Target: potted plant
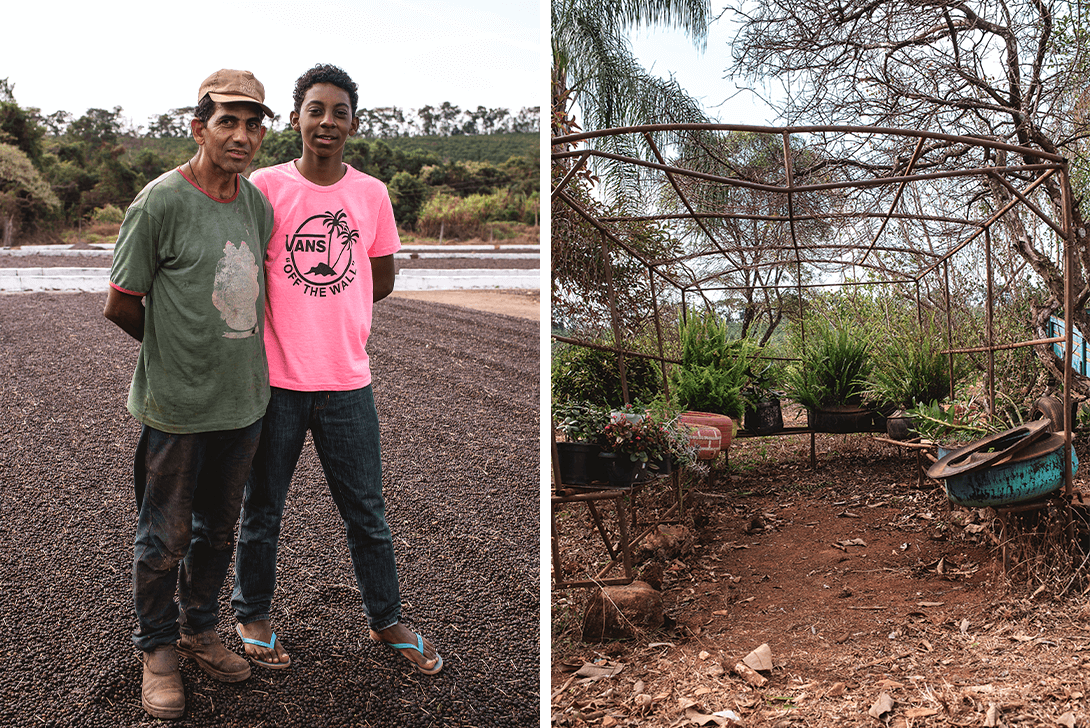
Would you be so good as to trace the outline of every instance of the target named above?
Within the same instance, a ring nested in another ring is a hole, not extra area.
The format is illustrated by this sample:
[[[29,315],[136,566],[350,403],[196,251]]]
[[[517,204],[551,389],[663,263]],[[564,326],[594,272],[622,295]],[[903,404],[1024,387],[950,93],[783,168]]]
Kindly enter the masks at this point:
[[[970,397],[944,403],[934,401],[912,407],[906,413],[911,419],[913,432],[936,446],[937,453],[940,458],[952,451],[990,435],[1008,430],[1024,423],[1020,409],[1011,401],[997,405],[999,412],[991,413],[985,400],[980,397]]]
[[[655,402],[647,408],[645,431],[649,440],[649,457],[646,468],[650,475],[667,475],[677,468],[694,463],[696,459],[696,450],[689,436],[689,426],[683,423],[680,418],[681,413],[674,408],[661,402]]]
[[[879,411],[887,414],[886,427],[887,433],[891,438],[900,440],[908,438],[912,424],[908,411],[918,405],[932,405],[947,398],[951,389],[951,372],[948,358],[931,339],[915,331],[897,339],[897,347],[884,347],[877,353],[866,391],[867,398],[874,403]],[[954,384],[964,376],[964,365],[957,364],[954,370]]]
[[[735,421],[741,421],[744,409],[742,390],[749,378],[748,370],[761,347],[750,339],[729,339],[726,322],[711,312],[703,313],[692,309],[685,322],[680,323],[681,363],[673,367],[670,374],[673,397],[681,409],[729,416]]]
[[[862,408],[862,399],[872,367],[869,342],[865,336],[844,326],[824,327],[818,330],[799,361],[788,367],[785,376],[787,395],[808,409],[808,422],[811,429],[822,432],[855,432],[869,429],[873,415],[871,411]]]
[[[783,421],[780,397],[781,393],[777,388],[781,372],[774,362],[759,362],[755,360],[749,371],[750,380],[742,392],[745,405],[744,426],[746,430],[761,435],[771,434],[783,429]]]
[[[556,443],[561,479],[565,485],[587,485],[597,480],[604,480],[598,457],[602,450],[601,441],[605,427],[611,418],[608,409],[586,402],[567,402],[553,407],[557,430],[564,435],[564,440]]]

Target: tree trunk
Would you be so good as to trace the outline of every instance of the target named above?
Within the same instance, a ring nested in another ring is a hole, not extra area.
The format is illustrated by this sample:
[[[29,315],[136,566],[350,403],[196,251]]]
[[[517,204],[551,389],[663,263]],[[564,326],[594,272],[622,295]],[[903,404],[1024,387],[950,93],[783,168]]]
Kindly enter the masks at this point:
[[[14,226],[14,215],[10,215],[0,219],[0,225],[2,225],[2,235],[0,235],[0,247],[5,248],[10,248],[12,245]]]

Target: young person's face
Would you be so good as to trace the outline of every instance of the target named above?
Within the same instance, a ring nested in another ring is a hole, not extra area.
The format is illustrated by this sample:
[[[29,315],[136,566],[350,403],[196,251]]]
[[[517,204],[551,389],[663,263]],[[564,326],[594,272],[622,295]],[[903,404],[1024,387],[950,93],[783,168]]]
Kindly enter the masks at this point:
[[[193,126],[194,137],[212,164],[226,173],[237,174],[243,172],[250,163],[259,148],[266,131],[262,124],[262,114],[257,105],[244,102],[217,103],[211,117],[206,123],[195,122]]]
[[[339,87],[329,83],[319,83],[310,87],[306,92],[299,112],[291,112],[291,126],[300,132],[303,144],[307,151],[319,157],[326,158],[341,154],[348,137],[356,131],[359,122],[353,115],[349,94]]]

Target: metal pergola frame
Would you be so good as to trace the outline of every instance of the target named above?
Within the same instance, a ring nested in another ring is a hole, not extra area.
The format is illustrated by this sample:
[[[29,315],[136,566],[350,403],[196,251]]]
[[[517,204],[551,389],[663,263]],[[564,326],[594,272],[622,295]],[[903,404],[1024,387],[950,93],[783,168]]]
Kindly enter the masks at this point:
[[[686,281],[670,270],[697,260],[729,259],[732,248],[705,223],[710,219],[740,219],[785,225],[791,235],[778,249],[791,253],[796,271],[794,287],[801,308],[806,290],[831,285],[882,285],[915,286],[918,312],[920,284],[928,274],[942,275],[947,303],[947,355],[969,352],[988,353],[989,406],[995,411],[994,352],[1004,349],[1063,343],[1065,496],[1072,494],[1071,446],[1073,425],[1071,411],[1073,328],[1068,322],[1063,337],[996,343],[991,323],[995,296],[991,229],[1013,210],[1027,210],[1057,235],[1064,278],[1064,312],[1070,312],[1073,298],[1071,273],[1075,244],[1072,220],[1072,198],[1067,161],[1058,155],[989,139],[917,130],[862,126],[816,126],[772,127],[720,124],[656,124],[587,132],[552,138],[554,170],[564,172],[551,190],[552,202],[562,202],[599,233],[613,332],[613,347],[574,337],[554,335],[553,340],[619,352],[623,396],[629,401],[623,361],[626,355],[658,360],[666,380],[666,364],[675,362],[664,355],[659,296],[663,285],[680,292],[683,313],[690,294],[708,300],[707,293],[732,290],[713,281],[723,270]],[[710,173],[667,161],[655,141],[656,135],[693,135],[706,132],[775,135],[783,141],[783,184],[770,184]],[[797,183],[793,166],[793,136],[842,137],[850,135],[896,142],[904,153],[888,176],[869,176],[812,183]],[[662,188],[678,203],[670,213],[652,210],[629,216],[598,216],[567,192],[572,180],[595,159],[632,167],[635,171],[661,175]],[[986,341],[979,347],[953,348],[951,341],[949,266],[954,255],[982,240],[987,274]],[[613,254],[630,256],[646,270],[658,341],[658,357],[626,350],[622,345],[609,262]],[[912,185],[939,180],[969,184],[993,184],[1006,191],[1010,200],[981,219],[919,213],[904,208],[904,192]],[[626,242],[617,225],[637,221],[668,223],[687,220],[703,233],[705,247],[677,258],[650,261]],[[735,211],[700,209],[679,183],[685,179],[779,196],[786,200],[787,213],[774,215],[756,210]],[[865,244],[810,246],[798,236],[799,223],[830,218],[874,221],[878,229]],[[816,213],[795,207],[800,195],[842,193],[893,187],[892,201],[882,210]],[[956,225],[973,231],[944,251],[937,252],[911,247],[885,233],[892,222]],[[863,282],[803,282],[802,267],[828,264],[829,259],[810,254],[823,247],[850,250],[854,256],[850,264],[883,276]],[[1036,162],[921,171],[917,168],[929,143],[980,151],[983,160],[1030,159]],[[637,137],[652,150],[655,162],[619,154],[586,144],[628,136]],[[1051,177],[1061,190],[1061,219],[1055,220],[1030,198]],[[873,253],[897,253],[922,261],[915,270],[897,271],[869,262]]]

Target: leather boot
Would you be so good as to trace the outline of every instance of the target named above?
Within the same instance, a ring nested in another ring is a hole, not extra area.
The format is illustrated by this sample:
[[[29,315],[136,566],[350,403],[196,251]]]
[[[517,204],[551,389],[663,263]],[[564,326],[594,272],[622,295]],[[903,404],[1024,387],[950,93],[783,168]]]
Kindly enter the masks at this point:
[[[221,682],[239,682],[251,677],[251,668],[249,662],[244,658],[226,649],[222,644],[216,630],[210,630],[197,635],[182,634],[178,642],[177,650],[179,654],[195,660],[206,673]]]
[[[182,717],[185,709],[185,695],[175,646],[171,644],[158,647],[151,651],[142,653],[143,673],[141,694],[143,707],[151,716],[163,719],[173,719]]]

